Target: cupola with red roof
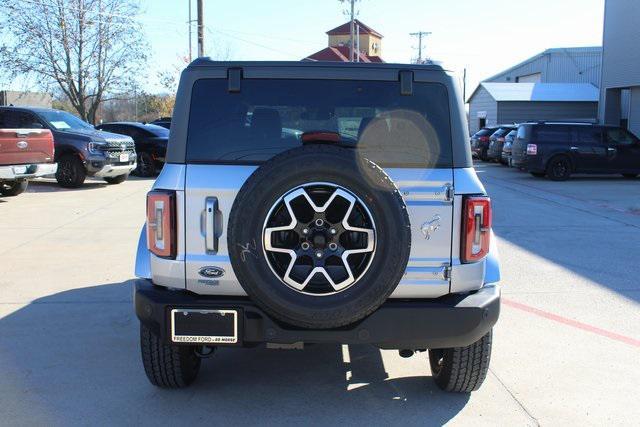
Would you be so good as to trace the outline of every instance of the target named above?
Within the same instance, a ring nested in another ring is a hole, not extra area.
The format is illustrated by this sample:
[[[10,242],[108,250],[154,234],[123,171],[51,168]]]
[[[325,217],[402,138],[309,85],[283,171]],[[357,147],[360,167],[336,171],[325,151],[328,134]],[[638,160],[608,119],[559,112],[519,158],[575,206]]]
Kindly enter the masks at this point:
[[[349,62],[350,50],[350,20],[348,22],[328,31],[328,47],[305,58],[303,60],[320,61],[338,61]],[[359,41],[359,50],[356,61],[363,62],[384,62],[381,57],[381,39],[384,37],[379,33],[357,19],[354,20],[356,37],[359,36],[356,40],[356,49]]]

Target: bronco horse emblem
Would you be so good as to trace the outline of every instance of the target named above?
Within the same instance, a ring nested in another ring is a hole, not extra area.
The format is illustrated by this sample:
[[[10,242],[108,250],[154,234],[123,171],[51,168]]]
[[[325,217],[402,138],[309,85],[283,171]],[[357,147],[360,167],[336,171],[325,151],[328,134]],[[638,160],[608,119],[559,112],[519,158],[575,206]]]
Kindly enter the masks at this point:
[[[420,229],[426,240],[429,240],[432,234],[439,229],[441,225],[440,223],[441,217],[437,213],[430,221],[426,221],[422,224]]]

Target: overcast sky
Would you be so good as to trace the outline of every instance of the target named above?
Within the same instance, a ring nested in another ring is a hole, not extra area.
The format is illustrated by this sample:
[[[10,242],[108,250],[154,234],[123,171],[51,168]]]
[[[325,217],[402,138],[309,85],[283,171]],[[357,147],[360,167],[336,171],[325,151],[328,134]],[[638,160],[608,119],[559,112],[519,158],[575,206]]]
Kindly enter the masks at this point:
[[[382,56],[385,61],[406,63],[416,56],[417,41],[409,36],[409,31],[432,31],[425,42],[426,55],[460,74],[463,68],[467,68],[467,95],[482,80],[550,47],[601,46],[604,0],[359,0],[357,4],[359,20],[383,34]],[[235,60],[298,60],[325,47],[327,43],[326,31],[348,21],[343,12],[347,6],[336,0],[205,0],[205,45],[207,54]],[[172,68],[188,51],[188,0],[143,0],[143,21],[153,50],[152,69]],[[192,0],[194,19],[196,0]],[[193,51],[196,55],[194,30]],[[152,74],[150,82],[156,80]]]

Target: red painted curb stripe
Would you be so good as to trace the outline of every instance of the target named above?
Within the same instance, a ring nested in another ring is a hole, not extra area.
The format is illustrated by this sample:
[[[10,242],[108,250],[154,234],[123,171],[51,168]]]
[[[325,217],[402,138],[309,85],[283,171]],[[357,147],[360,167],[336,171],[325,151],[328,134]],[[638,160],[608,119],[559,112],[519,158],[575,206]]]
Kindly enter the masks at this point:
[[[502,298],[502,303],[508,306],[551,320],[586,331],[590,332],[615,340],[637,347],[640,347],[640,340],[629,337],[609,331],[587,324],[545,311],[508,299]]]

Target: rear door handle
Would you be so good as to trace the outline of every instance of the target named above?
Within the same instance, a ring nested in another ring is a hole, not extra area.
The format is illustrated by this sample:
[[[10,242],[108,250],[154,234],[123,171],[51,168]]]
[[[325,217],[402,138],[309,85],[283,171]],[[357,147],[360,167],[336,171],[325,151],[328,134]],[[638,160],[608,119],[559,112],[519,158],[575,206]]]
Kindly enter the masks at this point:
[[[205,205],[205,244],[207,252],[217,252],[218,248],[217,223],[218,201],[216,197],[207,197]]]
[[[574,151],[578,151],[578,147],[573,146],[569,148],[571,149],[569,150]]]

